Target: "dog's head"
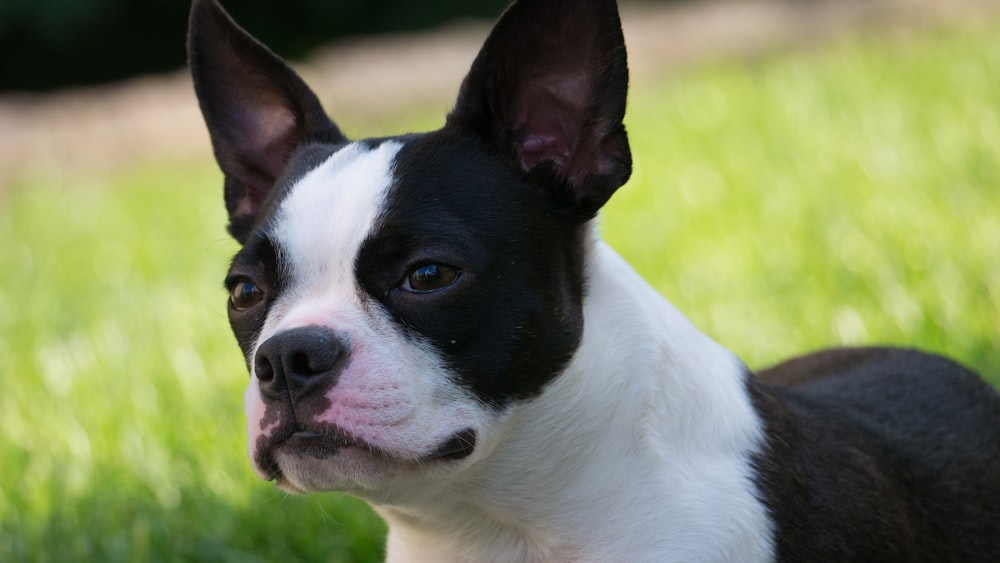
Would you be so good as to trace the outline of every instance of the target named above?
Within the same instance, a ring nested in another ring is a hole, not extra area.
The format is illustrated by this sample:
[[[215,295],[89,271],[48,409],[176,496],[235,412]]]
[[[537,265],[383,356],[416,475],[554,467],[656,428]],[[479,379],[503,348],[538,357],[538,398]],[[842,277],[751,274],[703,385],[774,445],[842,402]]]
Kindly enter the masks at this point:
[[[631,159],[623,122],[627,83],[625,50],[614,0],[519,0],[502,16],[474,62],[443,129],[429,133],[350,142],[324,112],[315,95],[293,70],[239,27],[214,0],[194,0],[188,50],[195,87],[224,179],[230,232],[242,245],[227,275],[230,320],[251,372],[246,398],[251,458],[258,473],[292,491],[344,490],[380,498],[397,484],[451,475],[489,455],[511,408],[542,393],[574,355],[583,331],[584,252],[588,221],[631,173]]]

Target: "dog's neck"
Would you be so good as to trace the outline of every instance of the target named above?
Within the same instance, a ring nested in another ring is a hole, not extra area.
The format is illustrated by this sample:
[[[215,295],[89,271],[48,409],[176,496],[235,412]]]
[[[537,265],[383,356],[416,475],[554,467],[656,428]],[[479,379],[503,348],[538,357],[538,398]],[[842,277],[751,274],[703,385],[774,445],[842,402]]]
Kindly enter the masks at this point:
[[[749,459],[762,440],[761,423],[751,407],[745,388],[746,370],[738,359],[702,333],[651,288],[617,254],[595,237],[588,245],[585,329],[582,344],[568,368],[538,397],[511,409],[507,429],[487,459],[461,477],[425,489],[413,506],[382,506],[377,508],[390,524],[389,561],[560,561],[636,561],[650,556],[649,543],[658,542],[659,561],[759,561],[769,559],[771,548],[769,523],[753,489]]]

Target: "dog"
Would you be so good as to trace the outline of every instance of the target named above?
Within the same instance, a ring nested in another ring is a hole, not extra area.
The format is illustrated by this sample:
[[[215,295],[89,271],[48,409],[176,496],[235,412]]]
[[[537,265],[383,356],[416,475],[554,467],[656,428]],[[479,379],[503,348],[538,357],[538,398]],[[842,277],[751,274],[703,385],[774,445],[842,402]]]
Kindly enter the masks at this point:
[[[700,332],[597,237],[593,218],[631,173],[632,160],[624,124],[628,71],[619,15],[614,0],[516,0],[501,16],[473,63],[444,126],[435,132],[350,141],[327,115],[313,92],[289,66],[235,23],[215,0],[193,0],[188,50],[195,89],[223,178],[230,233],[241,244],[227,275],[230,322],[251,374],[245,397],[251,462],[259,476],[294,494],[338,490],[366,499],[389,524],[387,555],[389,561],[790,562],[1000,562],[1000,397],[977,375],[947,359],[913,350],[886,348],[833,349],[793,359],[755,375],[733,354]]]

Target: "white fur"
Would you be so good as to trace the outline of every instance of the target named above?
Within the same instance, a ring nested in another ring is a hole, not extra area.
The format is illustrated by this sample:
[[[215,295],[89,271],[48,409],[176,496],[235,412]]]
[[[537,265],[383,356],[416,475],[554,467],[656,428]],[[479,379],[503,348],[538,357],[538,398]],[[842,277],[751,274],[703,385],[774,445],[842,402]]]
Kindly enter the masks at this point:
[[[339,298],[357,303],[357,287],[353,278],[355,257],[364,239],[373,229],[392,183],[392,163],[402,144],[396,142],[385,142],[373,150],[360,143],[351,144],[333,154],[322,164],[308,173],[293,186],[278,210],[278,221],[271,231],[273,239],[279,241],[296,289],[314,294],[337,292]]]
[[[589,249],[588,275],[589,297],[585,305],[585,333],[581,347],[568,369],[536,399],[514,407],[498,429],[497,442],[489,456],[447,482],[430,485],[412,505],[376,507],[390,524],[389,562],[496,561],[662,562],[759,562],[773,559],[772,530],[766,511],[754,493],[749,458],[760,446],[764,431],[744,389],[742,362],[703,334],[661,297],[607,246],[596,240]]]

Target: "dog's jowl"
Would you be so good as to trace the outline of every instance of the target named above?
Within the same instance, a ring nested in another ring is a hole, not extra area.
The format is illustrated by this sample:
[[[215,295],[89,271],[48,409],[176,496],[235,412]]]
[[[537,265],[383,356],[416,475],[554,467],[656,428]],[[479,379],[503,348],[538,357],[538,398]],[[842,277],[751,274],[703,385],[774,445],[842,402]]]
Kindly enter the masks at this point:
[[[812,354],[752,375],[739,359],[696,329],[597,237],[592,223],[597,212],[630,175],[632,162],[623,121],[628,77],[625,47],[613,0],[518,0],[503,14],[475,60],[443,128],[435,132],[352,141],[327,117],[316,96],[293,70],[234,23],[214,0],[194,0],[190,24],[190,61],[196,90],[224,179],[230,233],[242,244],[227,275],[230,321],[251,373],[245,398],[251,462],[260,476],[291,492],[345,491],[368,500],[390,525],[388,558],[395,561],[568,561],[623,562],[763,561],[1000,562],[1000,398],[974,374],[947,359],[901,349],[841,349]]]

